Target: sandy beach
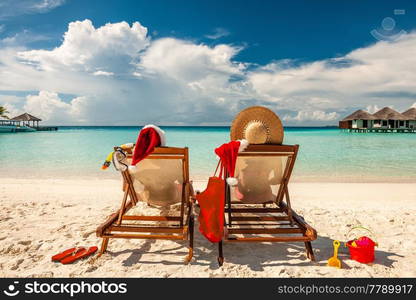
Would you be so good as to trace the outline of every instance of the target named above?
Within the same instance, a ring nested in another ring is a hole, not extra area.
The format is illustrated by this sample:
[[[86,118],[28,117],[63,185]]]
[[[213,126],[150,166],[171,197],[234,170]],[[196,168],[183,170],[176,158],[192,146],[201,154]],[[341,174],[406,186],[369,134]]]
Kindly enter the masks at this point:
[[[9,179],[3,178],[0,185],[0,277],[7,277],[407,277],[416,276],[415,260],[416,236],[416,193],[415,184],[377,183],[294,183],[289,185],[294,209],[306,219],[318,232],[319,237],[313,244],[317,262],[307,261],[302,243],[273,244],[269,243],[257,244],[250,243],[226,244],[224,249],[226,261],[223,267],[219,268],[216,262],[217,249],[200,235],[196,227],[195,255],[189,266],[182,263],[187,251],[184,242],[134,240],[111,240],[107,253],[98,259],[91,258],[80,261],[72,265],[63,265],[49,261],[51,256],[70,247],[100,245],[100,239],[95,236],[96,227],[111,213],[118,208],[121,199],[120,182],[116,180],[98,180]],[[326,261],[332,254],[332,239],[345,240],[345,235],[349,228],[358,223],[373,229],[379,244],[374,265],[366,265],[350,260],[346,247],[340,247],[340,257],[343,261],[343,269],[326,267]],[[205,182],[195,182],[196,189],[203,190]],[[140,204],[136,210],[144,212],[150,208]]]

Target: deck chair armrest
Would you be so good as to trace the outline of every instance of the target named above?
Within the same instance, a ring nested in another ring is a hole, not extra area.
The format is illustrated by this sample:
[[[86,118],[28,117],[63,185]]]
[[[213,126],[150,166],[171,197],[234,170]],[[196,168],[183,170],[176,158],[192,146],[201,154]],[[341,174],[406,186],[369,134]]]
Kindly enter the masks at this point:
[[[193,199],[197,200],[196,199],[196,198],[193,197],[195,196],[189,196],[190,200],[188,206],[188,211],[186,219],[186,224],[189,224],[191,217],[193,217],[194,216],[193,211],[193,204],[195,203]]]
[[[301,227],[305,230],[305,234],[313,240],[315,240],[317,237],[317,231],[306,222],[303,217],[299,216],[296,212],[292,210],[292,216]],[[278,206],[284,210],[287,210],[288,208],[286,204],[282,202]]]

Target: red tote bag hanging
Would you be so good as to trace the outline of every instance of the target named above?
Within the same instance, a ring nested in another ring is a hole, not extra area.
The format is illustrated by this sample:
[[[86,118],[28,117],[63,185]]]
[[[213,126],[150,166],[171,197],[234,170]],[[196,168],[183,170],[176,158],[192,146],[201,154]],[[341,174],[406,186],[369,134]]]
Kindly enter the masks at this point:
[[[224,233],[224,217],[225,195],[225,180],[222,178],[223,168],[220,160],[217,166],[214,176],[210,177],[208,183],[207,188],[202,193],[195,195],[200,207],[200,213],[198,217],[199,223],[199,231],[210,241],[214,243],[220,242],[222,240]],[[218,177],[215,176],[220,165],[220,173]]]

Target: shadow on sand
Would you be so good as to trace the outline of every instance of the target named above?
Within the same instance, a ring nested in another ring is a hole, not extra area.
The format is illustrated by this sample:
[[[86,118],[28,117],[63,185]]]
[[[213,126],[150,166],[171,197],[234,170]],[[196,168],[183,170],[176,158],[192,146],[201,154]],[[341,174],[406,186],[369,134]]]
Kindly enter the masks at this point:
[[[333,240],[325,236],[318,236],[317,240],[313,241],[312,244],[316,259],[315,263],[306,258],[306,251],[303,243],[225,243],[223,247],[225,261],[224,265],[228,263],[238,265],[244,265],[248,267],[253,271],[263,271],[265,267],[282,266],[326,266],[327,259],[333,255]],[[146,240],[136,249],[126,249],[121,251],[111,252],[111,244],[106,254],[115,257],[128,253],[131,255],[122,262],[123,266],[132,266],[136,264],[156,264],[160,263],[166,265],[180,265],[184,264],[181,258],[185,258],[188,252],[186,241],[180,242],[172,242],[171,247],[157,250],[152,250],[152,245],[157,242],[153,240]],[[194,245],[194,257],[190,264],[194,265],[209,266],[210,269],[218,269],[217,256],[218,254],[217,245],[209,242],[200,234],[196,230]],[[382,250],[376,248],[375,259],[374,265],[382,265],[390,268],[400,255]],[[342,269],[351,269],[348,249],[344,245],[343,241],[340,246],[338,256],[342,261]],[[143,254],[160,255],[161,260],[143,260]]]

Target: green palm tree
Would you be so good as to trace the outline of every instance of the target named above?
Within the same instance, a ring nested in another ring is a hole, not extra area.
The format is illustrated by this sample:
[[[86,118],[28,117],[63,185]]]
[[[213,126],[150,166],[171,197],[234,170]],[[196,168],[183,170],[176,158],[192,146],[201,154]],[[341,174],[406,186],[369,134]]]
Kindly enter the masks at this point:
[[[2,106],[0,106],[0,117],[2,117],[8,119],[10,118],[6,115],[6,114],[10,113],[6,110],[6,108]]]

